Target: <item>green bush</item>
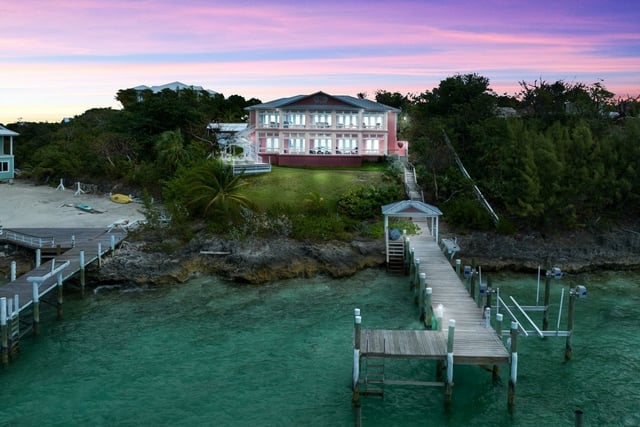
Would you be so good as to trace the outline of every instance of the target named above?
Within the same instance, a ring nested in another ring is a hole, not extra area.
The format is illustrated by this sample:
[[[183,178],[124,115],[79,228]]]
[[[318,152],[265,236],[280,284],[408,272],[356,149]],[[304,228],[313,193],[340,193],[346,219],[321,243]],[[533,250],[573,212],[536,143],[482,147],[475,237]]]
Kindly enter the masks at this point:
[[[380,215],[380,210],[381,206],[400,200],[404,199],[404,194],[401,186],[394,184],[383,184],[378,186],[361,186],[349,191],[338,200],[338,212],[343,215],[358,220],[364,220],[374,218]]]

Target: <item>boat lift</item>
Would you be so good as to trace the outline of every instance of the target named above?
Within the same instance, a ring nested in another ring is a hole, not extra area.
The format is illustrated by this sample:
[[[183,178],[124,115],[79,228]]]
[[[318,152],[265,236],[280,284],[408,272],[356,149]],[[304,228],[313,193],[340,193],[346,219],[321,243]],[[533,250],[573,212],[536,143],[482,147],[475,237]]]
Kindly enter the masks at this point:
[[[540,267],[538,270],[538,283],[536,299],[536,305],[530,306],[521,305],[513,296],[509,296],[512,305],[507,304],[504,299],[500,296],[499,289],[496,289],[496,314],[500,314],[500,310],[504,310],[510,317],[512,321],[517,322],[520,335],[525,337],[536,336],[540,338],[551,337],[566,337],[565,360],[571,359],[571,337],[573,333],[573,322],[575,302],[576,299],[584,299],[587,295],[587,290],[585,286],[579,285],[572,289],[569,289],[569,300],[566,330],[560,330],[560,323],[562,316],[562,311],[564,302],[565,288],[562,289],[556,326],[555,330],[550,330],[548,324],[550,284],[552,279],[561,279],[564,275],[558,266],[546,271],[545,293],[543,306],[539,304],[540,282]],[[528,312],[544,312],[542,327],[540,327],[533,321]],[[528,329],[524,325],[528,325],[533,329]]]

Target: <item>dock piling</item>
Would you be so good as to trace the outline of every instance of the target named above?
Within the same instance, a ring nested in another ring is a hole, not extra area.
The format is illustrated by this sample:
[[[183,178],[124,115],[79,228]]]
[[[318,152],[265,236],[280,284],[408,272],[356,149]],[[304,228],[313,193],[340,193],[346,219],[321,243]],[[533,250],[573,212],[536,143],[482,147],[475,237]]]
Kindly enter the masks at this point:
[[[63,318],[63,282],[62,275],[60,272],[57,277],[57,319],[60,320]]]
[[[356,307],[354,310],[354,339],[353,362],[353,367],[352,388],[353,392],[352,397],[352,404],[358,408],[360,405],[360,393],[359,386],[360,364],[360,352],[361,330],[361,323],[362,319],[360,315],[360,310]]]
[[[85,284],[86,280],[85,279],[85,252],[86,251],[82,250],[79,252],[79,256],[80,278],[80,282],[82,294],[84,294]]]
[[[425,324],[427,329],[429,330],[433,329],[433,320],[432,297],[432,288],[428,286],[425,290],[423,312],[421,316],[421,320],[423,320]]]
[[[39,286],[40,282],[36,280],[32,280],[33,296],[33,332],[35,336],[39,335],[40,331],[40,321],[39,298]]]
[[[495,328],[497,336],[502,340],[502,330],[503,314],[499,313],[497,313],[496,316],[496,328]]]
[[[11,261],[10,274],[10,281],[12,282],[16,280],[16,278],[17,266],[16,261]]]
[[[445,388],[445,401],[448,405],[450,403],[452,398],[453,376],[453,351],[455,328],[456,321],[454,319],[450,319],[448,328],[447,351],[447,378]]]
[[[571,338],[573,330],[573,321],[575,306],[576,292],[570,289],[569,303],[568,307],[567,322],[567,331],[568,333],[566,337],[565,350],[564,360],[569,361],[572,356],[572,347]]]
[[[100,269],[102,266],[102,257],[101,259],[102,251],[102,243],[100,242],[98,242],[98,250],[97,254],[98,268]]]
[[[515,406],[515,397],[517,378],[517,368],[518,356],[517,349],[518,327],[518,322],[512,320],[511,325],[510,335],[511,341],[511,364],[509,384],[508,397],[508,406],[512,408]]]
[[[9,359],[8,332],[7,315],[7,300],[5,296],[0,299],[0,317],[1,339],[1,362],[3,367],[8,365]]]
[[[418,300],[421,316],[422,318],[422,314],[424,311],[424,306],[425,302],[424,295],[426,284],[426,274],[424,273],[419,273],[419,281]]]
[[[419,258],[415,258],[414,263],[414,276],[412,280],[414,292],[414,303],[416,304],[418,303],[419,295],[419,284],[420,276],[419,278],[420,270],[420,260]]]
[[[544,331],[548,330],[549,324],[549,315],[550,293],[550,288],[552,273],[550,270],[547,270],[546,275],[544,297],[544,310],[543,315],[542,330]]]

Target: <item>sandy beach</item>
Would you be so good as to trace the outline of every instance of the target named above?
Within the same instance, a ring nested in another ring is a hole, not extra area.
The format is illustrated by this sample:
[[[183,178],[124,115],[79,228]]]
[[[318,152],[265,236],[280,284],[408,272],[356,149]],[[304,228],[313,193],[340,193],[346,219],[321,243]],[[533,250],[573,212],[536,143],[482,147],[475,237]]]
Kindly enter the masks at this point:
[[[141,212],[143,206],[138,203],[119,204],[111,201],[107,195],[88,194],[84,193],[76,194],[76,188],[58,189],[44,185],[37,186],[16,179],[12,185],[5,181],[0,183],[0,225],[6,229],[11,228],[44,227],[69,228],[73,227],[84,228],[97,227],[108,227],[117,222],[143,220],[144,216]],[[102,213],[89,213],[76,208],[76,204],[88,205]]]

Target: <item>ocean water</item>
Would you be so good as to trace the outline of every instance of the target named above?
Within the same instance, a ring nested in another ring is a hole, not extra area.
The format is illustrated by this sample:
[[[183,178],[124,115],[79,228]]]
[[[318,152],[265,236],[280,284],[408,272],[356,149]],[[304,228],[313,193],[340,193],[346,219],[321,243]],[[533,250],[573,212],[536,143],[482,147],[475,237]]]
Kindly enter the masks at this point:
[[[361,308],[364,328],[420,328],[406,277],[388,276],[381,270],[366,270],[349,279],[335,280],[323,277],[276,282],[258,286],[237,285],[212,277],[200,277],[181,285],[159,288],[99,288],[84,295],[66,294],[64,321],[55,320],[55,308],[45,308],[41,316],[42,335],[23,338],[21,355],[0,372],[0,426],[351,426],[359,416],[361,426],[573,426],[577,409],[584,411],[583,426],[640,426],[640,275],[636,273],[604,273],[566,277],[552,284],[550,326],[555,329],[561,290],[580,284],[587,286],[588,298],[577,300],[572,361],[564,362],[565,338],[520,338],[518,379],[515,410],[507,409],[508,364],[501,366],[502,384],[493,384],[490,372],[475,366],[454,366],[453,402],[445,409],[442,388],[386,386],[384,399],[364,396],[359,412],[351,406],[353,308]],[[534,305],[536,297],[536,275],[497,274],[491,278],[503,298],[512,295],[523,305]],[[434,380],[435,369],[432,361],[389,361],[384,369],[388,378]],[[566,329],[566,296],[559,329]],[[530,314],[540,325],[542,312]]]

